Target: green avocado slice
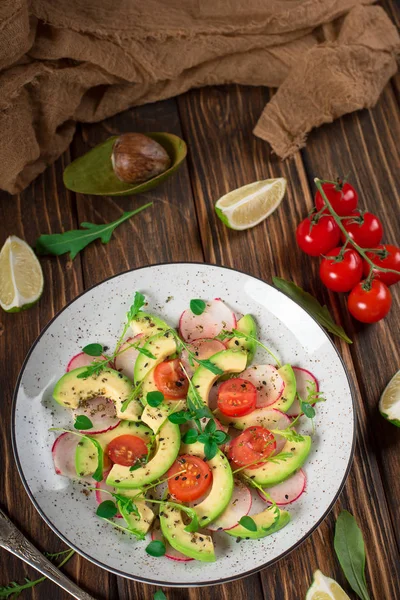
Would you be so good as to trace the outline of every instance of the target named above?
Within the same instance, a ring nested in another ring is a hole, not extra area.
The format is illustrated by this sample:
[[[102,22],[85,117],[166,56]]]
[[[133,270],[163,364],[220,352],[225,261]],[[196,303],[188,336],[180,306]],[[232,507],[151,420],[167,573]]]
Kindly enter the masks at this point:
[[[130,327],[133,332],[135,336],[141,334],[145,339],[172,328],[167,324],[167,323],[158,317],[154,315],[141,311],[139,311],[135,317],[130,322]]]
[[[192,533],[185,531],[185,525],[183,521],[181,512],[178,508],[172,507],[167,504],[160,504],[160,523],[162,532],[164,536],[173,548],[191,558],[204,562],[215,562],[216,558],[215,555],[213,542],[211,536],[201,533],[196,532]]]
[[[139,539],[144,539],[146,533],[148,532],[155,517],[154,512],[146,505],[145,501],[140,500],[136,500],[135,504],[139,513],[139,517],[133,513],[128,512],[125,505],[119,501],[117,503],[118,509],[129,528]]]
[[[135,383],[141,382],[152,369],[177,351],[176,340],[170,331],[162,332],[149,338],[142,349],[152,354],[155,358],[151,358],[142,353],[140,353],[136,360],[134,370],[134,377]]]
[[[254,357],[256,351],[257,345],[255,341],[249,339],[234,337],[227,342],[227,348],[243,351],[247,353],[247,366],[250,365]],[[249,314],[245,314],[237,323],[236,329],[242,333],[253,337],[257,337],[257,327],[254,318]]]
[[[251,515],[251,517],[257,526],[257,531],[251,531],[240,525],[238,525],[229,530],[225,530],[225,533],[234,537],[241,538],[260,539],[278,531],[288,524],[290,520],[290,514],[286,511],[271,507],[255,515]],[[275,511],[279,510],[279,517],[275,522]]]
[[[297,388],[295,374],[290,364],[286,364],[281,367],[278,370],[279,375],[281,376],[285,384],[284,390],[283,394],[280,399],[273,404],[268,407],[276,409],[286,413],[294,402],[296,395]]]

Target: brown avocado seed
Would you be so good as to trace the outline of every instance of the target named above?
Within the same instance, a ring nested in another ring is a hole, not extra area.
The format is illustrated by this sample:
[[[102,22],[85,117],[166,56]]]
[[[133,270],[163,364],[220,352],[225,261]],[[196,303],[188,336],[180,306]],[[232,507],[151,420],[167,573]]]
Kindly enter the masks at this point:
[[[157,142],[143,134],[139,133],[127,133],[119,136],[114,143],[111,157],[114,173],[121,181],[129,183],[137,183],[144,182],[159,175],[170,167],[171,159],[163,147]]]

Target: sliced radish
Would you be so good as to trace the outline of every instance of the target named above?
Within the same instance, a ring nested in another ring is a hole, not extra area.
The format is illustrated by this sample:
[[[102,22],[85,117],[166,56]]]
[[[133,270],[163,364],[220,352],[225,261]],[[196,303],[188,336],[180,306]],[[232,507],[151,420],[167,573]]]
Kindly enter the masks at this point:
[[[134,366],[137,358],[139,354],[139,351],[133,347],[130,347],[131,344],[137,342],[142,336],[142,334],[136,335],[138,336],[128,338],[118,349],[119,354],[117,354],[114,363],[115,369],[117,370],[127,377],[133,380],[133,376]]]
[[[265,488],[265,492],[269,494],[272,500],[276,502],[277,505],[281,506],[289,504],[298,499],[306,489],[306,476],[303,470],[301,469],[286,480],[270,488]],[[268,502],[261,492],[257,490],[258,494],[263,501]]]
[[[249,514],[252,504],[252,498],[250,490],[240,481],[235,481],[235,483],[231,500],[225,511],[214,521],[207,528],[212,531],[225,530],[231,529],[237,525],[241,517]]]
[[[74,369],[89,366],[93,362],[97,362],[102,361],[106,359],[104,356],[96,357],[91,356],[83,352],[80,352],[71,359],[68,364],[66,368],[66,373]]]
[[[284,390],[285,384],[277,369],[272,365],[256,365],[250,367],[243,372],[240,377],[249,381],[257,388],[257,400],[256,407],[261,408],[276,403],[281,397]]]
[[[79,478],[78,477],[75,466],[75,454],[77,446],[80,441],[80,437],[71,433],[66,432],[57,437],[52,447],[52,455],[56,474],[64,476],[73,479]]]
[[[179,331],[184,340],[192,342],[195,340],[205,338],[213,338],[217,335],[224,329],[229,331],[236,327],[237,322],[235,315],[224,303],[221,299],[215,299],[206,303],[206,308],[201,315],[196,315],[189,309],[183,312],[180,318],[179,325]]]
[[[88,417],[94,426],[89,430],[85,430],[85,433],[96,434],[104,432],[115,428],[120,422],[116,415],[115,403],[103,397],[99,396],[100,397],[95,397],[80,403],[79,407],[72,412],[75,419],[78,415],[84,415]]]
[[[115,488],[106,484],[106,481],[109,471],[104,474],[104,479],[100,482],[96,482],[96,490],[95,497],[96,495],[96,500],[100,505],[104,501],[109,500],[113,500],[109,493],[101,493],[104,492],[115,492]],[[122,518],[122,515],[119,513],[115,515],[118,518]]]
[[[295,375],[296,380],[297,392],[302,399],[306,399],[308,395],[307,387],[310,385],[310,381],[315,384],[317,393],[319,390],[319,385],[317,380],[313,374],[309,371],[305,369],[298,367],[292,367]],[[286,414],[291,417],[296,417],[301,413],[300,404],[296,396],[295,400],[289,409]]]
[[[195,354],[198,359],[207,359],[217,353],[226,349],[226,347],[221,341],[209,339],[197,339],[187,347]],[[181,358],[183,364],[190,377],[199,363],[194,362],[194,366],[190,366],[189,355],[185,349],[182,353]]]
[[[151,532],[151,537],[153,541],[156,540],[164,542],[166,548],[166,552],[164,556],[169,559],[180,562],[188,562],[194,560],[186,556],[180,552],[174,549],[165,538],[164,538],[160,529],[154,527]]]

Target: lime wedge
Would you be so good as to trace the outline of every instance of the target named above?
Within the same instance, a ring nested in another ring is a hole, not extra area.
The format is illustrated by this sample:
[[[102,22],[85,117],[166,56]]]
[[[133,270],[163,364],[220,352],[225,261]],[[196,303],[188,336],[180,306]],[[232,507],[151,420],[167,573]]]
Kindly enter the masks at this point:
[[[344,591],[337,582],[330,578],[325,576],[321,571],[318,570],[313,573],[313,582],[306,595],[306,600],[350,600],[349,596]]]
[[[10,236],[6,241],[0,252],[0,306],[7,312],[18,312],[29,307],[39,300],[43,290],[43,273],[39,262],[33,251],[27,243],[15,236]]]
[[[221,197],[215,204],[215,209],[218,216],[224,224],[233,229],[238,230],[243,230],[255,226],[267,217],[278,207],[282,200],[286,190],[286,181],[283,177],[274,179],[269,179],[255,182],[236,189]]]
[[[400,369],[392,378],[386,387],[381,396],[379,404],[379,409],[382,416],[396,426],[400,428]]]

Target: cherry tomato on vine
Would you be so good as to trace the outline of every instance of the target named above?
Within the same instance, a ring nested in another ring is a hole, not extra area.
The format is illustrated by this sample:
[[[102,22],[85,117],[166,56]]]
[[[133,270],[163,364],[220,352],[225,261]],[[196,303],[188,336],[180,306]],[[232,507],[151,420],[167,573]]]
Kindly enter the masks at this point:
[[[351,315],[356,319],[364,323],[374,323],[384,318],[388,313],[391,307],[392,299],[390,291],[386,285],[381,281],[377,279],[373,279],[369,290],[363,288],[365,281],[358,283],[351,292],[348,298],[348,309]]]
[[[352,240],[356,242],[361,248],[375,248],[381,241],[383,234],[383,228],[381,223],[377,216],[369,212],[365,212],[362,218],[364,222],[360,223],[354,221],[354,217],[359,218],[360,214],[357,210],[351,218],[342,220],[342,223]],[[341,238],[344,243],[345,237],[342,232]]]
[[[366,253],[372,262],[378,266],[399,271],[398,276],[394,273],[387,273],[374,269],[374,277],[380,280],[388,286],[390,286],[400,281],[400,248],[393,245],[386,244],[377,246],[377,249],[385,251],[385,249],[388,254],[386,258],[381,258],[379,254],[372,252],[368,252]],[[363,267],[364,265],[364,273],[367,277],[370,271],[370,265],[364,260]]]
[[[349,291],[361,280],[363,273],[363,262],[359,254],[353,248],[346,248],[344,252],[343,258],[340,262],[335,260],[342,250],[342,247],[337,247],[327,253],[325,258],[321,262],[319,271],[320,279],[327,288],[337,292],[344,292]]]
[[[336,213],[340,216],[346,216],[351,214],[356,209],[358,202],[358,195],[354,187],[347,183],[341,184],[339,180],[338,183],[326,183],[322,184],[323,191],[327,197]],[[318,211],[324,206],[325,202],[321,194],[318,189],[315,196],[315,205]]]
[[[340,230],[334,219],[330,216],[322,215],[317,222],[313,225],[309,217],[305,218],[298,226],[296,232],[296,241],[301,250],[312,256],[317,256],[321,254],[325,254],[338,245],[340,238]]]

